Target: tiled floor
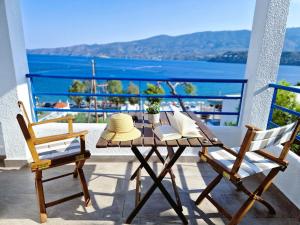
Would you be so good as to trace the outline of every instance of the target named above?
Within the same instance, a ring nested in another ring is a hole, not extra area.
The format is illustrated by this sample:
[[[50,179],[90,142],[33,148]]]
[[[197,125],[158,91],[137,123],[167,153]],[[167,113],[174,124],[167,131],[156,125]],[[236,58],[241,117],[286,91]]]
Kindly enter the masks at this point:
[[[48,209],[48,224],[57,224],[61,225],[68,224],[122,224],[134,206],[134,199],[135,181],[129,181],[130,175],[139,164],[133,163],[90,163],[85,166],[86,177],[89,182],[89,187],[93,205],[84,209],[81,199],[76,199]],[[30,224],[38,224],[38,212],[34,187],[33,176],[28,168],[19,170],[0,167],[0,225],[17,224],[23,225]],[[178,163],[173,167],[183,204],[183,212],[187,217],[190,224],[225,224],[229,221],[220,215],[216,209],[206,200],[198,207],[193,202],[199,194],[216,175],[207,164],[199,163]],[[278,213],[274,216],[270,216],[265,208],[256,203],[240,224],[270,224],[274,225],[285,224],[300,224],[300,211],[281,194],[273,185],[264,196],[275,208]],[[132,224],[181,224],[181,222],[162,195],[157,189]],[[242,193],[238,193],[228,181],[223,180],[212,194],[217,201],[226,206],[229,212],[233,213],[246,198]],[[80,189],[77,180],[69,176],[56,181],[45,183],[46,199],[50,201],[67,194],[74,193]],[[64,172],[73,170],[73,164],[44,173],[46,177],[57,175]],[[143,174],[142,178],[143,182],[142,191],[146,191],[153,180]],[[263,176],[256,176],[247,181],[248,186],[255,188]],[[168,176],[164,183],[168,190],[172,191],[172,185]],[[161,164],[152,163],[156,172],[161,169]]]

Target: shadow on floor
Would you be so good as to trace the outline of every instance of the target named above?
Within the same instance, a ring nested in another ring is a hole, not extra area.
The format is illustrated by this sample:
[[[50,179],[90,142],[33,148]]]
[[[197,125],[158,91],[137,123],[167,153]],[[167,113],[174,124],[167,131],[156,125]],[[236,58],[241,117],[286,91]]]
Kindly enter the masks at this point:
[[[138,165],[137,163],[89,163],[84,166],[84,171],[89,187],[92,205],[85,209],[82,199],[77,199],[49,208],[48,212],[49,224],[123,224],[135,205],[135,181],[130,181],[130,176]],[[34,187],[34,176],[28,168],[17,170],[0,169],[0,224],[14,224],[14,221],[24,224],[38,224],[38,210]],[[183,206],[183,212],[187,217],[190,224],[225,224],[229,222],[206,200],[199,206],[195,206],[194,201],[216,174],[206,163],[178,163],[173,167]],[[277,215],[270,217],[263,206],[255,204],[241,224],[299,224],[299,210],[288,201],[285,196],[272,186],[265,196],[271,203],[277,211]],[[157,189],[135,218],[132,224],[181,224],[180,220],[158,189]],[[233,186],[225,180],[211,193],[215,199],[227,208],[230,213],[234,213],[247,197],[243,194],[236,192]],[[45,184],[46,201],[51,201],[70,194],[80,191],[80,182],[70,176]],[[57,175],[73,170],[75,165],[68,165],[47,171],[44,178]],[[142,193],[145,193],[152,183],[152,179],[143,172],[142,177]],[[163,184],[174,198],[171,180],[167,174]],[[247,184],[254,187],[262,180],[259,176],[254,179],[247,180]],[[153,163],[153,168],[156,173],[161,170],[161,164]]]

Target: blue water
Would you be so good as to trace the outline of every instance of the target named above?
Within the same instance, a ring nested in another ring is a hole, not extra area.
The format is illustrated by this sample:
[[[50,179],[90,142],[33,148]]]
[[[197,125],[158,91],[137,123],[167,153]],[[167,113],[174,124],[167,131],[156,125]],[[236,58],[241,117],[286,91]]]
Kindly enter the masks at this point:
[[[245,72],[245,64],[216,63],[200,61],[159,61],[143,60],[121,59],[102,59],[96,58],[96,75],[103,77],[109,76],[132,77],[151,77],[159,79],[163,77],[194,78],[208,78],[231,79],[243,79]],[[49,75],[78,75],[91,76],[91,57],[54,56],[32,55],[28,55],[29,69],[31,73],[35,73]],[[195,83],[197,90],[197,94],[206,95],[219,95],[240,93],[241,88],[241,84],[231,84],[201,83]],[[35,91],[52,92],[67,92],[72,80],[66,79],[45,79],[35,78],[34,83]],[[300,66],[280,66],[278,77],[278,81],[283,79],[293,84],[300,82]],[[40,101],[48,101],[53,102],[60,99],[65,101],[68,97],[58,96],[39,96]],[[146,82],[142,82],[141,86],[142,92],[146,87]],[[129,82],[123,82],[123,89],[126,90]],[[184,94],[183,88],[179,86],[178,93]],[[169,93],[168,88],[164,86],[166,93]]]

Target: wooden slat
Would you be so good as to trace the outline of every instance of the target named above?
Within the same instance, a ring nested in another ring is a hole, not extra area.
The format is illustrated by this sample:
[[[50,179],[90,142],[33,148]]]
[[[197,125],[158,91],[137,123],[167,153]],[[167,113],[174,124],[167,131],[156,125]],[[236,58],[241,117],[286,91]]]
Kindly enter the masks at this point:
[[[46,208],[57,205],[58,204],[71,200],[75,198],[76,198],[80,197],[84,195],[83,192],[78,192],[80,193],[75,194],[62,198],[61,199],[50,202],[49,202],[45,204]]]
[[[118,141],[109,141],[108,143],[108,147],[119,147],[120,142]]]
[[[129,141],[121,141],[120,143],[120,147],[131,147],[132,145],[132,141],[131,140]]]
[[[74,172],[69,172],[71,173],[67,173],[62,175],[57,176],[42,180],[42,183],[48,182],[56,179],[62,178],[67,176],[74,175]]]
[[[137,146],[172,146],[170,147],[184,146],[199,147],[222,146],[222,144],[219,140],[215,141],[216,136],[212,134],[212,132],[202,123],[200,119],[196,117],[193,113],[189,112],[190,113],[184,113],[187,115],[194,120],[195,120],[197,125],[199,126],[200,132],[203,137],[199,138],[185,138],[177,140],[165,141],[160,141],[159,138],[154,135],[153,130],[153,126],[149,123],[147,119],[147,115],[140,112],[136,113],[128,113],[133,116],[136,116],[135,127],[139,129],[142,133],[141,137],[132,141],[114,142],[115,141],[109,142],[101,138],[100,137],[96,145],[97,148],[114,147],[131,147],[132,145]],[[169,121],[168,116],[166,112],[161,112],[160,119],[160,125],[166,124],[170,124]]]
[[[106,148],[108,146],[108,142],[104,139],[100,137],[97,143],[96,144],[96,148]]]
[[[202,145],[198,138],[189,138],[187,139],[191,147],[201,147]]]
[[[180,147],[181,146],[186,146],[186,147],[191,145],[189,144],[191,143],[189,143],[187,138],[180,138],[182,139],[178,139],[177,141]]]

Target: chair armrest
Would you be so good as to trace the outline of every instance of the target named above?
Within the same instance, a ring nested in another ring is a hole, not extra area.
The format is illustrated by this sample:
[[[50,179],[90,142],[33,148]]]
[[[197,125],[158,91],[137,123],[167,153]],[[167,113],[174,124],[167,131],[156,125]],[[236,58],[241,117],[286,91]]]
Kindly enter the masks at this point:
[[[261,129],[253,125],[245,125],[246,128],[251,129],[257,131],[261,131]]]
[[[43,124],[56,122],[61,121],[65,121],[72,120],[75,118],[72,116],[64,116],[66,117],[62,117],[51,119],[38,122],[35,122],[31,123],[32,126],[39,125]]]
[[[67,121],[68,123],[68,132],[71,133],[73,132],[73,121],[74,117],[72,116],[64,116],[66,117],[62,117],[51,119],[38,122],[31,123],[30,125],[33,126],[40,125],[44,124],[57,122],[62,121]]]
[[[276,163],[282,166],[287,166],[288,164],[289,163],[285,160],[282,160],[278,158],[272,154],[262,149],[263,150],[258,150],[254,152]]]
[[[51,165],[51,160],[47,159],[45,160],[40,160],[36,162],[34,162],[31,164],[31,168],[32,172],[36,171],[37,170],[41,170],[49,168]]]
[[[87,132],[89,131],[86,130],[78,132],[73,132],[69,133],[56,135],[48,136],[37,138],[34,139],[34,144],[37,145],[51,142],[55,141],[64,140],[66,139],[78,137],[84,136],[89,133]]]

